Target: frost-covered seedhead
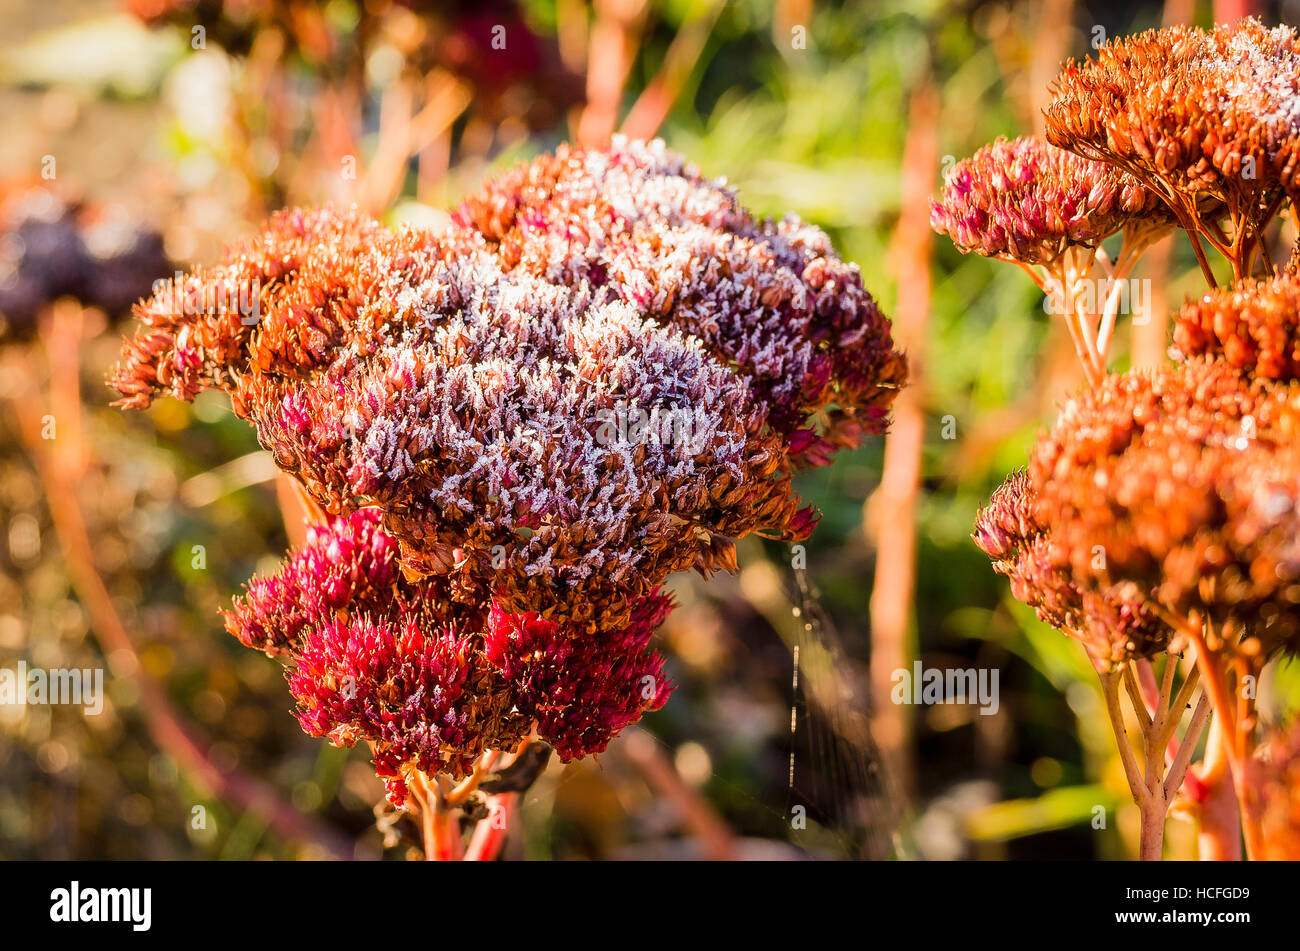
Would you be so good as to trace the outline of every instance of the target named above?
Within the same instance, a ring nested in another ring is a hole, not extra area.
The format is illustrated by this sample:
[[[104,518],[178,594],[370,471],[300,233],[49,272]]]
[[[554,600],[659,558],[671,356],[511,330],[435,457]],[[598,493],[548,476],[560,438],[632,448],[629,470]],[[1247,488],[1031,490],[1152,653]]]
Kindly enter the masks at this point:
[[[1158,197],[1131,176],[1104,163],[1091,161],[1028,136],[1010,140],[1000,138],[948,169],[940,199],[931,201],[931,226],[939,233],[949,235],[959,250],[1007,258],[1028,264],[1051,264],[1070,247],[1096,247],[1101,241],[1132,223],[1155,227],[1168,223],[1168,214]]]
[[[1051,531],[1036,512],[1036,494],[1026,471],[1020,470],[1011,475],[993,494],[988,505],[978,513],[973,537],[977,546],[993,560],[995,570],[1010,578],[1012,595],[1035,610],[1040,620],[1081,641],[1096,665],[1105,670],[1137,657],[1148,657],[1165,649],[1173,633],[1140,598],[1125,597],[1121,590],[1112,588],[1084,589],[1074,583],[1069,569],[1057,563]]]
[[[1200,202],[1217,200],[1235,205],[1267,205],[1280,190],[1292,191],[1297,165],[1296,141],[1300,120],[1300,63],[1294,31],[1285,25],[1269,30],[1252,18],[1206,30],[1178,25],[1111,40],[1099,49],[1096,58],[1069,62],[1050,88],[1055,101],[1045,110],[1047,141],[1086,157],[1113,162],[1168,195],[1178,192]]]
[[[905,360],[893,348],[889,323],[862,284],[857,266],[842,261],[823,232],[791,216],[779,222],[758,221],[742,208],[723,180],[706,180],[695,166],[657,141],[647,144],[616,137],[608,149],[563,147],[507,174],[461,204],[456,221],[474,227],[499,252],[503,267],[567,284],[588,283],[630,303],[649,316],[699,340],[706,350],[747,378],[767,409],[769,426],[788,438],[790,459],[797,466],[824,464],[837,448],[855,446],[862,436],[884,432],[890,404],[907,376]]]
[[[1053,565],[1067,572],[1080,588],[1144,598],[1182,615],[1195,610],[1213,622],[1213,629],[1231,640],[1243,635],[1267,651],[1285,642],[1295,647],[1300,615],[1300,389],[1248,380],[1223,362],[1199,360],[1149,373],[1135,372],[1110,377],[1098,388],[1067,403],[1052,431],[1038,441],[1029,470],[1039,521],[1051,526]]]
[[[1206,292],[1199,299],[1187,302],[1175,316],[1174,346],[1181,357],[1214,356],[1250,376],[1279,381],[1300,380],[1300,276],[1287,271],[1270,280],[1247,279],[1230,286]]]
[[[626,627],[591,631],[546,620],[535,613],[514,614],[491,600],[469,603],[449,598],[440,578],[409,581],[396,567],[397,542],[383,531],[378,510],[364,509],[313,527],[303,547],[290,553],[279,573],[252,581],[227,617],[227,627],[243,644],[285,656],[291,663],[288,679],[302,729],[343,746],[366,740],[395,804],[404,801],[409,770],[463,776],[486,749],[511,749],[534,728],[566,762],[602,750],[617,733],[666,701],[674,686],[664,673],[664,659],[648,647],[653,632],[671,607],[670,599],[657,591],[633,602]]]
[[[451,596],[473,603],[490,594],[507,608],[594,627],[624,628],[633,604],[678,570],[732,566],[732,539],[757,530],[792,541],[808,536],[817,518],[789,488],[793,472],[882,427],[904,367],[885,322],[852,267],[837,259],[821,231],[792,223],[756,224],[721,186],[706,181],[663,147],[617,142],[608,150],[564,151],[511,173],[461,208],[458,222],[443,232],[386,229],[354,214],[288,212],[274,218],[261,238],[233,251],[224,266],[191,275],[140,307],[142,326],[112,378],[126,405],[144,406],[159,392],[190,398],[204,386],[222,386],[277,460],[331,513],[378,505],[408,572],[445,575]],[[177,303],[208,297],[220,306],[192,308]]]

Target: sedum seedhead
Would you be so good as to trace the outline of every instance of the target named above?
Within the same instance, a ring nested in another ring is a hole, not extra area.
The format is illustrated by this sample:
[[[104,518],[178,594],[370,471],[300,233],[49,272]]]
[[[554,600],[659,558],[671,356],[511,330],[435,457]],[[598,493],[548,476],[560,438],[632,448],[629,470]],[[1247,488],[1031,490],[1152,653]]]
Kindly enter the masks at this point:
[[[1038,441],[1029,469],[1039,520],[1051,526],[1053,566],[1067,572],[1079,588],[1143,599],[1184,616],[1194,611],[1212,622],[1212,629],[1229,639],[1244,638],[1241,649],[1250,654],[1295,642],[1300,626],[1300,434],[1300,388],[1248,380],[1223,362],[1198,360],[1148,373],[1136,372],[1109,377],[1099,388],[1069,401],[1051,432]]]
[[[1111,40],[1084,62],[1070,61],[1051,87],[1053,101],[1046,111],[1046,137],[1053,145],[1125,168],[1170,200],[1177,193],[1198,204],[1201,214],[1212,217],[1223,214],[1222,202],[1247,214],[1268,205],[1281,191],[1293,191],[1300,117],[1300,64],[1294,31],[1285,25],[1269,30],[1252,18],[1206,30],[1178,25]]]
[[[988,505],[978,513],[973,538],[977,546],[992,560],[996,571],[1010,578],[1012,596],[1033,608],[1041,620],[1082,643],[1099,669],[1110,669],[1138,657],[1149,657],[1167,648],[1173,632],[1141,598],[1125,597],[1119,589],[1082,588],[1073,581],[1069,567],[1059,563],[1051,529],[1036,511],[1037,496],[1027,472],[1019,469],[995,490]]]
[[[1294,273],[1283,273],[1270,280],[1245,279],[1233,285],[1206,292],[1199,299],[1187,302],[1175,316],[1174,345],[1176,353],[1185,359],[1200,356],[1211,356],[1223,361],[1249,376],[1278,381],[1300,381],[1300,278]]]
[[[659,587],[675,570],[735,568],[734,539],[754,531],[794,541],[808,536],[818,517],[790,488],[797,469],[827,463],[836,450],[882,430],[906,366],[875,303],[820,231],[793,220],[761,222],[742,210],[731,191],[662,147],[615,139],[607,149],[562,149],[503,176],[463,204],[446,230],[388,229],[354,211],[288,211],[273,217],[260,237],[231,249],[223,263],[170,281],[137,309],[141,325],[111,377],[126,406],[145,407],[160,393],[188,400],[209,386],[223,389],[275,459],[331,517],[270,577],[254,579],[225,621],[242,644],[286,658],[299,721],[307,732],[347,745],[366,740],[394,801],[403,801],[412,770],[463,776],[486,749],[511,749],[534,730],[566,760],[601,751],[621,729],[664,703],[672,687],[648,641],[672,604]]]
[[[284,657],[291,663],[287,681],[304,731],[347,747],[364,740],[371,746],[376,767],[396,805],[404,801],[409,770],[463,776],[486,749],[510,749],[534,729],[566,762],[602,750],[617,733],[666,701],[674,686],[665,674],[663,658],[648,647],[652,634],[672,604],[660,591],[634,601],[626,627],[593,631],[544,619],[535,613],[512,613],[491,599],[475,604],[450,599],[441,578],[410,581],[397,569],[397,542],[382,530],[379,510],[363,509],[312,527],[303,547],[291,552],[276,575],[254,579],[226,617],[227,629],[243,643]]]
[[[1001,137],[947,171],[940,199],[931,201],[931,224],[936,232],[949,235],[959,249],[1031,264],[1052,264],[1070,247],[1092,248],[1130,224],[1159,225],[1169,220],[1158,197],[1131,176],[1104,163],[1089,160],[1031,137],[1010,140]]]
[[[635,599],[647,597],[674,571],[733,566],[732,538],[759,531],[792,541],[806,537],[817,520],[789,486],[797,468],[827,462],[835,450],[881,430],[905,368],[877,306],[820,231],[794,222],[758,223],[739,207],[733,193],[661,147],[617,140],[607,149],[562,150],[508,174],[466,202],[445,232],[387,229],[352,212],[287,212],[273,219],[262,237],[234,250],[221,267],[193,272],[140,307],[142,326],[111,378],[128,406],[145,406],[160,392],[187,399],[209,385],[223,388],[280,464],[330,513],[379,506],[408,573],[444,576],[452,597],[475,603],[490,594],[510,610],[593,627],[626,628]],[[213,300],[214,307],[177,306],[192,299]]]

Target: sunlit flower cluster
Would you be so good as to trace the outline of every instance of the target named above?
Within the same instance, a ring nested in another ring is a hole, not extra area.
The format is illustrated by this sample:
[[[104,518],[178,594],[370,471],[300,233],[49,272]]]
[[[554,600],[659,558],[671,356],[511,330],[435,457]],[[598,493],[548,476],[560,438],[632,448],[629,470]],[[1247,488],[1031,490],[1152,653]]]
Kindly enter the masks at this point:
[[[378,769],[401,799],[404,769],[462,774],[483,750],[508,748],[534,728],[566,759],[601,750],[611,736],[668,697],[662,660],[646,646],[670,604],[659,588],[674,571],[736,569],[734,540],[751,532],[791,541],[807,538],[818,517],[790,488],[797,469],[827,463],[836,450],[882,430],[906,366],[856,268],[837,257],[824,233],[793,220],[762,223],[740,208],[733,192],[662,147],[616,139],[607,149],[562,149],[505,175],[463,203],[446,230],[389,229],[352,211],[288,211],[273,217],[260,237],[232,249],[224,263],[171,280],[137,309],[142,324],[111,377],[126,406],[145,407],[160,393],[188,400],[207,387],[222,388],[274,458],[333,519],[272,577],[256,579],[227,622],[242,643],[292,660],[290,683],[305,730],[343,742],[370,741]]]
[[[1251,376],[1272,380],[1287,381],[1300,379],[1300,278],[1292,273],[1284,273],[1269,281],[1248,280],[1204,294],[1198,299],[1187,302],[1175,315],[1174,346],[1183,357],[1213,355]]]
[[[1114,662],[1164,649],[1171,640],[1167,620],[1197,617],[1209,623],[1209,642],[1228,641],[1244,652],[1294,643],[1300,628],[1300,565],[1293,542],[1300,499],[1300,457],[1293,448],[1300,396],[1291,385],[1300,365],[1295,339],[1297,280],[1285,272],[1270,280],[1243,279],[1187,303],[1175,318],[1174,346],[1179,366],[1093,379],[1089,389],[1066,404],[1051,433],[1040,439],[1027,473],[1010,478],[977,520],[976,541],[1012,581],[1013,593],[1054,625],[1084,640],[1093,656]],[[1208,31],[1178,26],[1113,40],[1083,63],[1068,63],[1052,87],[1047,140],[1077,155],[1040,145],[996,142],[953,170],[935,214],[939,225],[952,222],[962,197],[977,196],[965,219],[972,247],[1022,261],[1045,264],[1060,247],[1076,244],[1063,219],[1044,229],[1029,213],[1047,186],[1027,174],[1018,188],[1019,155],[1057,155],[1053,168],[1078,180],[1073,194],[1049,176],[1051,197],[1071,211],[1076,194],[1094,194],[1100,168],[1133,184],[1131,207],[1157,199],[1190,230],[1229,214],[1238,228],[1230,252],[1240,252],[1273,213],[1290,179],[1286,169],[1300,69],[1290,28],[1266,29],[1256,21],[1244,20]],[[1114,611],[1129,610],[1142,636],[1130,638]],[[1250,265],[1245,252],[1234,259],[1234,268]]]
[[[1068,65],[1053,85],[1054,102],[1047,110],[1047,137],[1055,145],[1131,168],[1174,189],[1192,193],[1219,191],[1221,199],[1234,189],[1257,190],[1292,168],[1293,160],[1287,151],[1295,136],[1300,75],[1294,32],[1290,27],[1264,28],[1257,20],[1247,19],[1205,31],[1195,27],[1170,27],[1112,40],[1099,49],[1096,58]],[[1245,175],[1252,157],[1258,161],[1257,175]]]
[[[440,578],[408,581],[398,567],[396,542],[382,530],[379,510],[368,508],[311,527],[305,546],[290,553],[276,575],[254,579],[226,617],[228,630],[245,645],[283,656],[290,662],[289,685],[303,730],[344,746],[367,741],[395,804],[404,801],[408,770],[463,776],[486,749],[510,749],[533,728],[566,761],[603,750],[613,736],[644,713],[661,707],[672,690],[662,658],[648,647],[653,632],[671,606],[668,597],[656,591],[634,602],[627,626],[591,632],[547,620],[534,613],[511,613],[490,600],[475,604],[450,599]]]
[[[931,203],[931,226],[939,233],[949,235],[959,249],[1031,264],[1050,264],[1071,247],[1095,248],[1104,239],[1130,225],[1159,226],[1168,216],[1157,196],[1131,176],[1104,163],[1092,161],[1028,136],[1009,141],[1002,137],[955,165],[945,174],[942,194]]]
[[[1286,267],[1273,260],[1271,227],[1287,199],[1294,200],[1300,137],[1300,63],[1294,30],[1247,19],[1208,30],[1177,26],[1112,40],[1083,62],[1069,62],[1051,86],[1046,118],[1046,142],[999,140],[950,170],[931,222],[961,248],[1019,263],[1060,304],[1087,386],[1064,404],[1051,430],[1039,437],[1026,470],[1012,474],[977,516],[973,539],[1011,583],[1011,593],[1047,623],[1082,642],[1095,666],[1127,780],[1142,817],[1140,855],[1159,858],[1166,813],[1210,717],[1214,722],[1199,778],[1223,792],[1226,761],[1238,807],[1232,819],[1205,811],[1197,816],[1214,854],[1235,855],[1241,837],[1250,857],[1296,857],[1293,748],[1251,759],[1261,727],[1253,689],[1269,660],[1300,649],[1300,376],[1298,251]],[[1209,291],[1175,314],[1171,364],[1111,374],[1109,349],[1135,264],[1154,238],[1176,223],[1186,234]],[[1127,694],[1142,735],[1140,764],[1129,742],[1120,694]],[[1231,264],[1233,284],[1220,287],[1207,247]],[[1124,236],[1114,259],[1099,242],[1117,231]],[[1087,301],[1095,279],[1101,308]]]
[[[1070,566],[1060,562],[1061,550],[1055,545],[1051,530],[1038,518],[1036,495],[1026,471],[1017,470],[994,492],[989,504],[977,514],[974,543],[992,559],[996,571],[1009,577],[1013,597],[1034,608],[1040,620],[1081,641],[1094,663],[1103,670],[1137,657],[1147,657],[1166,649],[1173,633],[1141,598],[1124,597],[1121,591],[1081,587],[1074,582]]]
[[[1294,30],[1284,25],[1270,30],[1252,18],[1206,30],[1179,25],[1112,40],[1100,47],[1095,58],[1069,63],[1052,86],[1053,101],[1046,111],[1046,137],[1053,145],[1126,169],[1166,200],[1187,228],[1230,215],[1239,235],[1238,250],[1251,248],[1258,232],[1274,214],[1283,194],[1293,192],[1300,152],[1300,59]]]
[[[1295,638],[1300,624],[1300,389],[1250,381],[1222,362],[1197,360],[1185,365],[1109,377],[1101,388],[1071,400],[1032,456],[1029,474],[1039,496],[1038,513],[1052,525],[1055,564],[1070,572],[1075,584],[1107,591],[1116,586],[1128,596],[1144,597],[1182,615],[1196,610],[1216,624],[1246,625],[1268,648]]]

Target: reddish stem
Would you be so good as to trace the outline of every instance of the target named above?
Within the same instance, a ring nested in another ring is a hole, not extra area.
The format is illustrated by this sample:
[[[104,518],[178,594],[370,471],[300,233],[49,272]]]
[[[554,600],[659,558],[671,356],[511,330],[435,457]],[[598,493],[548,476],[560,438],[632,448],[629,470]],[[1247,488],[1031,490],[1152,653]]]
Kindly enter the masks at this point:
[[[489,816],[477,823],[465,854],[465,861],[493,861],[498,857],[507,837],[517,798],[516,793],[503,793],[488,797]]]
[[[897,272],[908,277],[900,282],[893,329],[900,348],[907,350],[911,380],[894,405],[894,421],[885,439],[881,483],[869,500],[864,525],[878,553],[869,607],[872,633],[870,663],[872,708],[871,729],[886,770],[905,802],[915,789],[912,708],[891,702],[892,671],[909,667],[916,652],[913,613],[916,584],[917,536],[916,527],[927,416],[925,370],[926,349],[931,306],[931,263],[933,232],[929,226],[927,198],[932,171],[938,163],[938,133],[942,100],[927,70],[910,98],[909,129],[904,148],[902,212],[888,252]]]
[[[1217,716],[1212,721],[1204,759],[1195,774],[1197,788],[1198,858],[1203,861],[1238,861],[1242,858],[1241,843],[1241,826],[1236,793],[1220,722]]]

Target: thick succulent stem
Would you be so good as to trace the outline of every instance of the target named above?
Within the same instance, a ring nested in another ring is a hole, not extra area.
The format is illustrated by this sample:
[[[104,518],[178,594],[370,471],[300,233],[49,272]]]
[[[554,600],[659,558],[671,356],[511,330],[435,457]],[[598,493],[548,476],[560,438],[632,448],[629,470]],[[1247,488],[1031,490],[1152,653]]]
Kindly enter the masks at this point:
[[[1245,782],[1245,766],[1252,743],[1250,734],[1242,722],[1253,717],[1254,700],[1241,698],[1239,703],[1233,692],[1227,690],[1224,680],[1226,673],[1221,656],[1209,650],[1200,623],[1196,621],[1189,621],[1181,626],[1197,649],[1197,664],[1202,670],[1207,692],[1213,705],[1216,719],[1219,723],[1222,747],[1229,766],[1237,796],[1240,819],[1248,859],[1261,854],[1262,844],[1261,834]]]
[[[1163,855],[1164,824],[1168,805],[1162,795],[1149,797],[1141,806],[1141,827],[1139,853],[1139,859],[1143,861],[1160,861]]]
[[[1203,861],[1239,861],[1242,857],[1240,820],[1234,783],[1225,746],[1220,722],[1216,716],[1211,725],[1204,758],[1195,776],[1201,788],[1196,816],[1198,823],[1198,858]]]
[[[425,858],[429,861],[447,861],[459,859],[463,848],[459,824],[459,809],[448,805],[446,798],[446,782],[443,776],[430,777],[418,769],[411,769],[407,776],[410,795],[419,808]]]
[[[488,802],[489,815],[478,822],[472,834],[470,843],[465,854],[465,861],[492,861],[496,859],[504,845],[509,829],[510,822],[516,807],[517,793],[503,793],[489,797]]]

